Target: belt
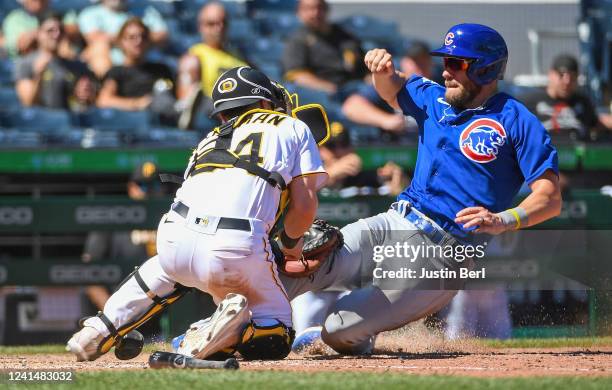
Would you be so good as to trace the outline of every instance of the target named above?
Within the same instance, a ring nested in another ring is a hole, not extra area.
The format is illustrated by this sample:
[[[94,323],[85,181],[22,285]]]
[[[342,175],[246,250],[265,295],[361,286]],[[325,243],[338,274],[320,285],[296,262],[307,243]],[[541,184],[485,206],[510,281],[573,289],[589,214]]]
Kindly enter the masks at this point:
[[[225,229],[247,231],[251,232],[251,225],[248,219],[244,219],[224,217],[220,217],[219,222],[217,226],[218,229]],[[177,213],[184,218],[187,218],[189,210],[189,207],[180,201],[178,201],[172,204],[171,209]]]
[[[438,226],[434,222],[427,218],[407,204],[405,205],[399,205],[395,203],[391,206],[405,218],[418,228],[422,232],[436,245],[449,245],[453,246],[459,243],[458,241],[448,233]]]

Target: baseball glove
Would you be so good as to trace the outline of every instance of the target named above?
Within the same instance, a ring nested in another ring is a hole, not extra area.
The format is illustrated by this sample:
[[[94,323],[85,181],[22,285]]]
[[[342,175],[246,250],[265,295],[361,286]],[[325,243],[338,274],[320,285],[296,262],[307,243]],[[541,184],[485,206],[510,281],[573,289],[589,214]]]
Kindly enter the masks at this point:
[[[304,244],[302,254],[302,258],[292,258],[285,256],[276,240],[270,240],[277,265],[280,272],[290,277],[297,278],[308,277],[318,270],[327,260],[331,252],[343,245],[343,236],[339,228],[335,227],[320,219],[316,219],[308,230],[304,235]]]

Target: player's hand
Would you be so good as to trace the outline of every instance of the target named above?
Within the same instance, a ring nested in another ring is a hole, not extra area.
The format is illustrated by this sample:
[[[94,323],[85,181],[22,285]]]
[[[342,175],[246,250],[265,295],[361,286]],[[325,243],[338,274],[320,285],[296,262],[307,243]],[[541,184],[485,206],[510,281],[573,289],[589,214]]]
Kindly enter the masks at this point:
[[[365,63],[370,72],[374,74],[378,74],[391,75],[395,74],[395,68],[392,59],[392,55],[388,53],[386,49],[380,49],[376,48],[371,50],[367,52],[364,58]]]
[[[462,224],[464,229],[469,229],[475,227],[474,233],[484,233],[496,235],[505,232],[507,229],[502,220],[497,214],[491,212],[485,208],[480,206],[476,207],[469,207],[460,211],[456,214],[455,223]]]

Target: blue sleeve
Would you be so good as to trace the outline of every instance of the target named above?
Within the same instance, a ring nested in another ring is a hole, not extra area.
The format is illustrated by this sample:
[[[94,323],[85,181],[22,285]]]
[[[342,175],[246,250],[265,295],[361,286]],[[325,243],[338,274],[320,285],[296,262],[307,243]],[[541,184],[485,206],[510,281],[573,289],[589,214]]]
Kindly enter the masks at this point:
[[[530,184],[542,175],[545,171],[549,169],[559,175],[557,151],[552,144],[549,134],[536,117],[526,109],[519,111],[513,127],[511,136],[513,141],[519,166],[527,184]]]
[[[404,114],[415,118],[419,116],[427,104],[428,101],[432,99],[431,91],[440,85],[426,78],[419,76],[411,76],[397,94],[398,103]]]

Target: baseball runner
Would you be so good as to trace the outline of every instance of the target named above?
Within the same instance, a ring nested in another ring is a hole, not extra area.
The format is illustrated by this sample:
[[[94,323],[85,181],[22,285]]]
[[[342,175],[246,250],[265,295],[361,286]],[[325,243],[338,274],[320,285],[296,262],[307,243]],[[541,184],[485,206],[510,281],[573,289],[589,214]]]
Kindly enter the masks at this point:
[[[133,272],[107,302],[102,313],[84,320],[83,328],[68,341],[67,349],[76,355],[77,360],[94,360],[118,344],[115,354],[125,335],[183,295],[185,288],[195,288],[211,294],[218,307],[213,316],[192,325],[179,346],[179,353],[199,358],[231,354],[237,350],[247,359],[282,359],[289,353],[293,336],[291,310],[287,294],[279,279],[269,240],[269,233],[275,222],[282,191],[287,189],[289,202],[286,210],[284,228],[280,234],[280,250],[289,257],[301,255],[303,242],[302,235],[313,221],[318,203],[316,193],[327,179],[312,132],[305,123],[289,115],[288,99],[263,73],[247,67],[237,67],[219,76],[213,90],[214,114],[218,114],[224,123],[208,135],[193,152],[184,175],[184,180],[168,213],[161,219],[158,229],[157,254]]]
[[[491,28],[477,24],[458,24],[449,30],[441,47],[430,53],[444,59],[444,87],[418,75],[408,78],[395,70],[391,56],[385,49],[373,49],[366,54],[365,62],[372,74],[376,90],[390,105],[417,120],[419,127],[418,156],[413,180],[387,212],[349,224],[341,230],[345,243],[328,257],[327,262],[308,278],[281,277],[291,299],[309,291],[345,291],[337,298],[327,292],[321,297],[311,293],[294,306],[294,317],[306,330],[298,329],[295,347],[316,337],[318,332],[324,342],[340,353],[361,354],[371,351],[377,333],[397,328],[435,312],[447,305],[461,286],[455,279],[443,277],[436,280],[422,280],[406,287],[386,289],[372,283],[373,249],[398,231],[403,235],[402,240],[414,246],[425,245],[455,246],[478,242],[484,236],[535,225],[560,214],[561,200],[558,179],[557,154],[546,131],[535,117],[519,102],[509,95],[497,91],[497,80],[502,79],[508,57],[507,47],[501,35]],[[509,208],[523,181],[529,185],[531,192],[517,207]],[[457,261],[427,258],[427,262],[437,263],[437,269],[458,267]],[[317,330],[308,326],[323,325]]]

